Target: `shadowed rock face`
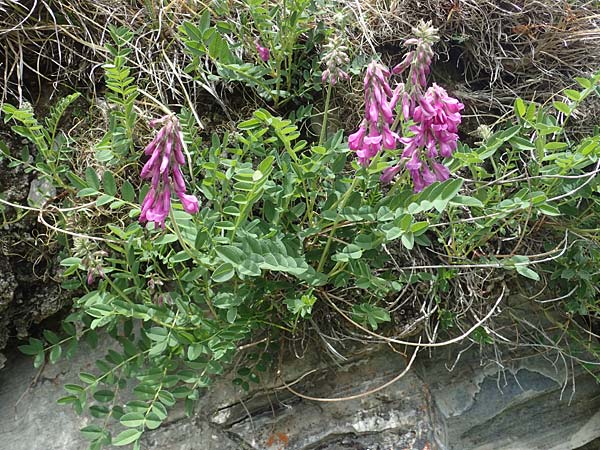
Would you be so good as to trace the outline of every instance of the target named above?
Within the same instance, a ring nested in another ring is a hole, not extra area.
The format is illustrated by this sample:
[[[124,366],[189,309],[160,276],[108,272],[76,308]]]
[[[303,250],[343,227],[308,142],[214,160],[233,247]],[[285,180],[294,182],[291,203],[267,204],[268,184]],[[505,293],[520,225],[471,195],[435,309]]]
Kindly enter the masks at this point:
[[[22,339],[28,336],[30,327],[57,313],[64,305],[66,300],[65,293],[61,292],[58,283],[51,279],[54,271],[54,249],[49,247],[47,243],[53,241],[45,236],[47,232],[44,227],[38,224],[36,215],[32,212],[20,217],[23,213],[0,203],[0,209],[4,214],[0,216],[0,352],[5,348],[9,339],[15,337]],[[27,205],[27,198],[29,194],[32,175],[26,173],[20,168],[9,168],[6,160],[0,162],[0,196],[11,203]],[[6,143],[13,154],[19,154],[21,147],[28,145],[7,132],[0,123],[0,140]],[[0,370],[3,366],[6,358],[0,353]]]
[[[241,391],[226,377],[211,388],[199,402],[196,415],[188,419],[177,409],[162,428],[145,434],[142,447],[146,449],[175,450],[435,450],[553,450],[596,449],[591,442],[600,436],[600,389],[591,376],[576,371],[562,372],[540,357],[519,358],[525,355],[513,355],[514,366],[502,369],[496,364],[482,364],[477,351],[465,352],[451,373],[445,366],[456,358],[456,353],[438,351],[430,358],[422,351],[413,368],[398,382],[372,395],[342,402],[319,402],[302,399],[287,390],[275,374],[268,375],[248,393]],[[63,395],[62,384],[77,381],[78,368],[89,370],[94,359],[103,355],[81,352],[76,359],[45,367],[37,376],[35,384],[29,385],[36,375],[29,359],[16,357],[0,375],[0,449],[15,450],[43,450],[86,449],[86,444],[77,429],[90,423],[87,418],[76,416],[69,408],[57,406],[54,400]],[[290,358],[282,369],[281,377],[290,383],[316,369],[292,386],[299,392],[314,397],[340,398],[368,391],[393,378],[405,368],[405,358],[384,348],[368,348],[337,367],[315,351],[300,360]],[[563,392],[565,374],[569,384]]]

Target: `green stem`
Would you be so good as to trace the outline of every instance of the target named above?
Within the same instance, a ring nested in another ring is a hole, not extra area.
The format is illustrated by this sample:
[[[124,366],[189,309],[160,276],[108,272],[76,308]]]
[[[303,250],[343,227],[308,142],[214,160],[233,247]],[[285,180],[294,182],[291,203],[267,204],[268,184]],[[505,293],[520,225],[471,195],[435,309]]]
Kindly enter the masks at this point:
[[[340,218],[338,213],[334,222],[317,268],[317,272],[321,272],[326,260],[336,231],[339,224]],[[355,176],[349,188],[344,195],[338,205],[339,210],[343,208],[351,194],[354,190],[358,181],[358,177]]]
[[[183,236],[175,218],[172,208],[169,213],[170,218],[173,225],[173,230],[178,239],[178,241],[182,246],[185,251],[195,262],[199,262],[196,256],[195,250],[186,242]]]
[[[332,89],[332,85],[328,83],[325,102],[323,116],[322,124],[319,142],[319,146],[323,145],[326,139],[327,135],[327,125],[329,108],[331,96]]]

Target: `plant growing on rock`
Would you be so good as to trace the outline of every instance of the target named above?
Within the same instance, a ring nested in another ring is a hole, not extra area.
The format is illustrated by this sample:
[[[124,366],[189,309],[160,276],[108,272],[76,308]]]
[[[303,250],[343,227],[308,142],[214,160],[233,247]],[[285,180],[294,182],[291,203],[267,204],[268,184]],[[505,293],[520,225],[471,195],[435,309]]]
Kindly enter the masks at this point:
[[[327,122],[330,100],[347,74],[345,50],[339,43],[329,44],[331,57],[321,60],[315,52],[308,61],[295,60],[300,38],[315,37],[307,1],[293,1],[288,8],[270,11],[249,2],[248,27],[261,38],[250,38],[204,12],[197,23],[185,22],[179,31],[192,57],[188,72],[224,83],[240,83],[257,92],[270,108],[258,108],[225,133],[202,142],[193,111],[182,107],[177,113],[149,96],[166,115],[150,123],[162,127],[153,138],[134,134],[136,115],[132,112],[139,91],[126,65],[132,39],[128,30],[113,30],[113,61],[106,75],[115,107],[106,135],[96,147],[96,164],[79,171],[73,159],[55,167],[38,160],[32,168],[50,177],[66,194],[61,209],[47,203],[35,210],[42,218],[53,212],[62,219],[54,227],[66,235],[62,262],[65,288],[82,292],[64,323],[65,338],[47,331],[44,341],[33,338],[21,349],[40,365],[72,351],[82,337],[93,345],[100,329],[112,336],[121,350],[111,349],[92,372],[80,372],[80,383],[65,385],[67,395],[59,400],[100,420],[82,430],[93,450],[108,445],[141,447],[141,434],[159,427],[179,400],[191,415],[195,400],[234,363],[238,368],[236,383],[245,391],[260,380],[273,350],[284,337],[311,329],[327,342],[326,325],[359,334],[364,338],[418,348],[468,340],[484,345],[495,342],[484,326],[495,316],[507,290],[504,279],[519,276],[538,282],[554,264],[564,267],[574,241],[598,242],[597,230],[579,225],[597,218],[600,137],[568,138],[567,120],[587,97],[597,92],[600,75],[578,80],[582,90],[565,92],[570,101],[556,103],[550,108],[515,99],[515,117],[472,149],[458,140],[463,105],[429,79],[436,31],[421,23],[406,44],[412,48],[392,71],[377,61],[364,67],[365,120],[349,137],[343,128],[328,136],[326,123],[317,138],[303,131],[309,107],[286,108],[290,103],[317,96],[326,82],[323,122]],[[14,131],[53,150],[30,113],[9,106],[5,120],[20,120]],[[411,308],[417,317],[406,321],[398,312],[401,307]],[[243,348],[257,349],[257,360],[244,359]],[[119,394],[128,386],[134,398],[123,403]],[[404,167],[410,176],[387,185]],[[407,74],[405,81],[394,85],[395,77]],[[116,432],[108,426],[112,418],[119,424]],[[173,190],[181,203],[172,203]],[[577,212],[585,204],[585,218]],[[227,44],[236,41],[235,53]],[[441,329],[452,336],[445,341]],[[87,239],[97,244],[81,245]]]

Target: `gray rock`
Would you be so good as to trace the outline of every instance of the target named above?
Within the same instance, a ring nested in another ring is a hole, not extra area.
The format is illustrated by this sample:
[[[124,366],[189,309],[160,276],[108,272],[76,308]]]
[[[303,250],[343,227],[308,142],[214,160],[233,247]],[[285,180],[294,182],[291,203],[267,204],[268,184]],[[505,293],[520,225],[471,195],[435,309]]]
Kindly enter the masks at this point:
[[[451,372],[445,367],[456,358],[455,350],[434,352],[430,359],[423,351],[414,368],[396,383],[372,395],[341,402],[317,402],[297,397],[282,384],[282,378],[297,391],[309,396],[331,398],[345,397],[369,391],[393,378],[405,368],[406,358],[385,348],[367,348],[339,366],[332,364],[317,348],[301,359],[288,358],[280,376],[268,374],[248,394],[232,384],[230,375],[216,383],[199,401],[196,415],[188,419],[178,408],[160,429],[145,434],[142,448],[159,450],[425,450],[571,450],[581,447],[592,450],[591,443],[600,436],[600,389],[593,378],[574,368],[563,372],[541,357],[512,354],[512,366],[503,368],[490,364],[474,350],[464,353]],[[86,444],[77,431],[89,423],[89,418],[77,416],[70,408],[56,405],[55,400],[63,395],[62,384],[76,381],[79,368],[89,371],[94,360],[103,354],[81,351],[74,361],[63,361],[38,372],[31,367],[31,360],[23,357],[13,358],[0,376],[0,450],[77,450],[86,448]],[[563,391],[565,376],[569,383]],[[575,380],[574,394],[571,384]]]
[[[446,371],[447,361],[453,361],[454,355],[447,353],[448,358],[442,358],[440,353],[435,359],[421,361],[419,370],[425,383],[429,386],[434,405],[434,415],[436,419],[436,439],[441,448],[449,450],[495,450],[499,449],[522,450],[572,450],[578,448],[600,436],[600,387],[593,377],[576,365],[558,366],[538,355],[513,354],[505,367],[486,361],[476,351],[464,353],[453,372]]]

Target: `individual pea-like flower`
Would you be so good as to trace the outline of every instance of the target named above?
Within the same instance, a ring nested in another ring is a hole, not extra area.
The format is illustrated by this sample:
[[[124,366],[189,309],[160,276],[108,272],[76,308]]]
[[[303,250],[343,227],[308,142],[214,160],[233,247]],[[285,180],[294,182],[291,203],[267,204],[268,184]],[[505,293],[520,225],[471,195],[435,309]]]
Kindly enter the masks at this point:
[[[151,186],[142,203],[139,221],[143,223],[152,222],[164,228],[166,218],[170,212],[171,204],[171,191],[173,190],[180,200],[185,211],[191,214],[198,212],[199,206],[197,197],[187,194],[181,168],[187,162],[183,150],[184,146],[182,133],[177,116],[170,114],[150,122],[151,127],[162,126],[156,136],[144,150],[144,154],[150,157],[141,171],[141,178],[146,179],[151,179]]]
[[[105,276],[103,269],[101,266],[95,266],[97,267],[92,267],[88,268],[87,279],[87,283],[88,285],[92,285],[94,283],[96,275],[97,276],[101,277],[99,278],[104,278]]]
[[[87,269],[87,284],[90,285],[94,283],[96,277],[105,278],[105,274],[103,268],[103,258],[108,255],[105,251],[101,250],[97,250],[89,253],[82,259],[82,263]]]
[[[345,80],[349,79],[348,73],[341,68],[349,64],[350,60],[346,52],[347,48],[342,42],[340,37],[336,36],[323,46],[323,55],[320,62],[326,66],[326,67],[322,74],[322,82],[325,83],[329,82],[331,85],[335,85],[339,80]]]
[[[401,171],[402,167],[399,163],[397,165],[384,169],[380,179],[381,182],[386,184],[391,182],[396,175]]]
[[[356,152],[360,164],[366,167],[370,164],[371,159],[384,148],[389,149],[394,149],[399,136],[390,129],[394,121],[393,111],[398,100],[398,91],[392,91],[388,83],[390,74],[387,68],[373,60],[368,66],[364,80],[365,98],[365,118],[356,132],[349,136],[348,147]]]
[[[260,40],[257,38],[254,43],[255,43],[255,46],[260,58],[263,62],[265,62],[269,61],[270,57],[270,50],[266,47],[262,46]]]

